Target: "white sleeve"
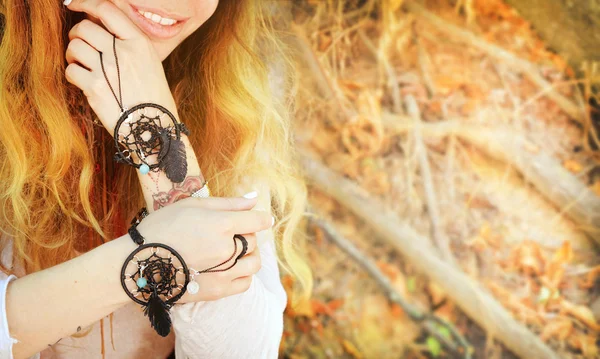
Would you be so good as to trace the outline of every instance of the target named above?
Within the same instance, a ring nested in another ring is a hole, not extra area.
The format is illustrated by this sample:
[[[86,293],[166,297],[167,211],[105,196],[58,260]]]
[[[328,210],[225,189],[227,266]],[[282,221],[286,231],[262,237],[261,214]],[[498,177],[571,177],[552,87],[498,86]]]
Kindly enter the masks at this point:
[[[257,233],[258,244],[261,256],[262,267],[253,277],[250,288],[245,292],[215,301],[190,303],[174,306],[171,311],[175,333],[175,356],[185,358],[221,358],[225,359],[242,358],[277,358],[283,331],[283,315],[287,302],[287,295],[281,283],[272,229]]]
[[[9,331],[7,318],[6,311],[6,293],[8,284],[17,277],[12,274],[8,276],[4,273],[0,271],[0,313],[1,317],[0,330],[0,359],[13,359],[12,351],[12,347],[16,340],[11,337]]]

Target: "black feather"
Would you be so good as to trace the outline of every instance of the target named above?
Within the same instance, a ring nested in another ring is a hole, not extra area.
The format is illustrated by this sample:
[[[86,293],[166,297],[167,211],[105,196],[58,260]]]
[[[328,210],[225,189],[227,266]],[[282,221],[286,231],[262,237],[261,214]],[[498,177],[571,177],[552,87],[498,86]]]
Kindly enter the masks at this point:
[[[160,150],[158,156],[158,161],[160,165],[161,170],[163,166],[161,163],[169,151],[170,147],[170,135],[168,131],[161,131],[159,136],[161,145]]]
[[[162,158],[159,163],[159,168],[164,171],[167,177],[173,182],[178,183],[183,182],[187,175],[187,161],[185,145],[181,140],[170,138],[172,139],[165,141],[168,143],[163,143],[163,148],[159,155],[159,159],[162,154]],[[164,147],[168,148],[164,152]]]
[[[144,310],[144,314],[149,318],[151,325],[160,336],[166,337],[170,333],[171,327],[171,320],[169,312],[169,307],[156,293],[154,290],[151,294],[147,304]]]

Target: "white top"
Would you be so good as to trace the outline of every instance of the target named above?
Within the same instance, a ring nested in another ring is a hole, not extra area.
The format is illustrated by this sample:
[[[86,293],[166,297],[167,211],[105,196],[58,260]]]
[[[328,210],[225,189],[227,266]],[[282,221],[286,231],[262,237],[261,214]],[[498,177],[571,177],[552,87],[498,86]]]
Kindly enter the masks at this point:
[[[283,314],[287,301],[287,295],[281,283],[273,237],[273,233],[271,229],[257,233],[258,247],[261,253],[262,267],[254,276],[250,288],[245,292],[215,301],[175,304],[171,311],[171,315],[174,329],[169,336],[164,338],[155,333],[142,311],[141,306],[133,302],[121,308],[113,313],[113,334],[111,338],[109,317],[104,318],[101,329],[99,320],[90,328],[84,328],[83,332],[90,330],[86,336],[66,337],[31,358],[39,359],[58,358],[62,359],[73,358],[83,359],[94,358],[102,358],[101,337],[104,336],[104,358],[125,358],[130,359],[145,358],[166,358],[170,353],[174,344],[176,358],[218,358],[222,359],[235,358],[277,358],[283,330]],[[0,359],[12,359],[12,346],[15,341],[10,335],[6,318],[5,302],[6,288],[9,281],[17,277],[0,272]],[[13,249],[8,245],[8,253],[3,253],[3,257],[7,258]]]

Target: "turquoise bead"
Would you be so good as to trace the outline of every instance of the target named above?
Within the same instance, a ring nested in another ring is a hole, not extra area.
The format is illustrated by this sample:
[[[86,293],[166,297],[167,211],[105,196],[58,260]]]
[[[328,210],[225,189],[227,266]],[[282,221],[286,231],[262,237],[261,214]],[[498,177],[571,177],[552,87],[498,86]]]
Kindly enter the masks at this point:
[[[146,164],[142,164],[139,169],[142,174],[148,174],[150,170],[150,167]]]
[[[137,279],[136,283],[139,288],[144,288],[147,284],[147,280],[145,278],[141,277]]]

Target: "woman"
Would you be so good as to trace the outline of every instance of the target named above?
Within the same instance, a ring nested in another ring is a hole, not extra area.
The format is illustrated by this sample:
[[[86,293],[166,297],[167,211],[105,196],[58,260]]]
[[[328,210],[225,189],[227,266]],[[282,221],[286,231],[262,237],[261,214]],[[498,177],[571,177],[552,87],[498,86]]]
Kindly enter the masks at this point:
[[[287,301],[279,277],[278,262],[310,291],[310,272],[295,251],[291,241],[305,206],[305,189],[291,161],[291,145],[288,125],[271,96],[266,68],[256,48],[274,49],[272,38],[260,10],[261,0],[66,0],[66,8],[52,0],[3,0],[3,35],[0,50],[0,186],[3,276],[0,280],[0,357],[5,358],[99,358],[167,358],[172,351],[180,358],[251,358],[276,357],[282,331],[282,313]],[[190,267],[197,269],[216,265],[232,253],[242,254],[231,240],[233,234],[242,234],[249,244],[245,255],[228,271],[198,274],[195,279],[201,289],[195,294],[187,291],[170,311],[174,330],[166,337],[157,336],[137,304],[130,299],[121,285],[120,269],[129,253],[136,247],[127,231],[128,223],[143,205],[151,212],[137,227],[149,242],[160,242],[176,249]],[[163,105],[190,130],[181,137],[186,149],[187,176],[177,184],[159,172],[145,174],[129,166],[114,162],[115,146],[112,135],[120,115],[119,94],[124,108],[147,102]],[[207,179],[212,198],[190,198]]]

